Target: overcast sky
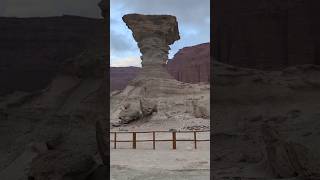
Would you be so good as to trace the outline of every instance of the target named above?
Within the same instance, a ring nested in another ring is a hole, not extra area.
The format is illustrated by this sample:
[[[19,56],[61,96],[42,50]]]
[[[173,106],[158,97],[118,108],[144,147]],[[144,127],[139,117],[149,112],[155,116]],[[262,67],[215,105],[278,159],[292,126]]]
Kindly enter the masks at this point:
[[[181,39],[175,42],[171,47],[169,58],[172,58],[175,53],[180,49],[184,47],[209,42],[210,40],[210,0],[111,0],[110,25],[110,36],[111,66],[141,66],[141,62],[140,57],[141,55],[136,43],[132,36],[132,32],[130,31],[122,20],[122,16],[129,13],[150,14],[166,14],[173,15],[177,17]]]
[[[135,41],[132,36],[132,32],[128,29],[122,20],[122,16],[129,13],[154,14],[167,14],[176,16],[178,21],[180,34],[181,39],[175,42],[171,47],[169,58],[172,58],[175,53],[181,48],[207,42],[210,42],[210,0],[111,0],[110,3],[111,7],[110,26],[110,36],[111,66],[141,66],[140,52]],[[100,18],[100,11],[97,5],[100,0],[0,0],[0,16],[17,17],[35,17],[58,16],[65,14],[82,16],[96,18]]]

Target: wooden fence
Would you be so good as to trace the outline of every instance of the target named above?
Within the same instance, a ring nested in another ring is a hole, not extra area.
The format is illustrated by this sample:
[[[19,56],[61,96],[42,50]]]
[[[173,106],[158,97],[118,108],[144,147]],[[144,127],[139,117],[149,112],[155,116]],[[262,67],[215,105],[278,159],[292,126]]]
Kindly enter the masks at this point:
[[[177,142],[181,141],[188,142],[194,142],[194,148],[197,149],[197,142],[210,141],[210,139],[197,139],[197,133],[210,132],[210,131],[163,131],[138,131],[134,132],[132,131],[130,132],[126,131],[124,132],[121,131],[117,132],[111,132],[109,133],[114,135],[112,140],[109,141],[112,143],[113,143],[113,148],[116,149],[117,149],[117,143],[125,142],[128,143],[132,142],[132,148],[135,149],[136,149],[138,141],[139,142],[152,142],[153,146],[153,149],[157,148],[156,147],[156,142],[172,142],[172,149],[177,149]],[[193,139],[177,139],[176,137],[177,133],[192,133],[193,135]],[[132,139],[130,140],[117,140],[117,134],[124,134],[122,133],[131,134],[132,134]],[[156,134],[160,134],[158,133],[171,133],[172,135],[172,139],[156,139]],[[152,134],[152,139],[141,140],[137,140],[137,134]]]

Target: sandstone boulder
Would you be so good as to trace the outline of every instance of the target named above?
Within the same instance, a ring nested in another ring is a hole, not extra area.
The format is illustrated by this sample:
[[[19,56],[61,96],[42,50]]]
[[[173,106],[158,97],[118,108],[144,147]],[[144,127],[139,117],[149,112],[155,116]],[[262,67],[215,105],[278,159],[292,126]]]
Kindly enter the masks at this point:
[[[157,112],[157,102],[154,100],[143,98],[144,99],[140,99],[140,106],[143,118],[144,117],[146,117],[152,115],[153,112]]]
[[[121,123],[126,124],[127,124],[133,121],[138,120],[141,116],[140,110],[138,106],[136,105],[134,105],[129,103],[125,105],[124,104],[124,108],[122,110],[119,114],[119,119],[121,119]]]

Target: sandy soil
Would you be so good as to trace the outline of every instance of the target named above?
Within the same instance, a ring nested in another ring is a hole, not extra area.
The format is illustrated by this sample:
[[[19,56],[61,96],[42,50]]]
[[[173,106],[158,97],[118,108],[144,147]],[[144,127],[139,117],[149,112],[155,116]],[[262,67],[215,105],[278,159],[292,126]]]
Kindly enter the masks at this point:
[[[209,180],[210,170],[210,146],[209,142],[198,142],[196,150],[194,146],[193,142],[177,142],[177,149],[173,151],[171,142],[157,142],[155,151],[152,148],[152,142],[145,143],[137,143],[137,149],[132,149],[131,143],[126,143],[118,144],[115,150],[112,145],[110,150],[111,154],[111,179],[118,180],[133,180],[137,179],[156,180],[164,179],[193,180]],[[189,134],[181,134],[177,133],[177,139],[192,139]],[[170,139],[171,134],[156,135],[157,139]],[[198,136],[199,139],[205,139],[209,137],[209,131]],[[150,135],[138,135],[136,139],[150,139]],[[118,140],[130,139],[131,135],[119,136]]]

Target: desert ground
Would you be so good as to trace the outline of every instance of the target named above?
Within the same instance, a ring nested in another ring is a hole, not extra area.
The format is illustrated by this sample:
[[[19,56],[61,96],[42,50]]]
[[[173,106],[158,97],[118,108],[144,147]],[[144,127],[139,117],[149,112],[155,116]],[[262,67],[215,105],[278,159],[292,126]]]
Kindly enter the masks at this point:
[[[178,142],[174,151],[171,142],[156,142],[156,147],[154,150],[152,142],[137,142],[136,149],[132,149],[132,143],[122,142],[117,144],[116,150],[112,141],[110,144],[111,169],[111,176],[114,180],[137,179],[153,179],[157,180],[164,179],[188,179],[192,180],[209,179],[210,171],[210,141],[197,142],[197,149],[194,148],[194,142],[183,142]],[[209,108],[209,96],[208,85],[204,85],[190,84],[190,86],[201,87],[205,90],[194,91],[193,94],[186,95],[174,94],[176,95],[147,98],[157,102],[157,112],[153,112],[149,117],[131,121],[124,124],[122,120],[117,117],[127,111],[120,107],[128,103],[136,104],[135,90],[132,90],[130,94],[121,95],[121,93],[114,96],[111,102],[117,102],[120,104],[111,104],[111,112],[115,112],[111,116],[111,132],[117,132],[117,140],[132,140],[132,133],[122,133],[120,132],[162,131],[168,131],[164,132],[156,133],[156,139],[172,139],[172,130],[176,130],[176,136],[177,140],[184,139],[193,140],[194,133],[179,133],[179,131],[187,131],[191,132],[194,130],[205,131],[197,133],[197,140],[210,140],[210,131]],[[144,133],[142,134],[137,134],[137,140],[152,140],[152,133]],[[199,106],[203,108],[206,107],[206,111],[199,112]],[[114,134],[110,133],[110,140],[114,140]],[[196,98],[200,101],[198,103],[189,103],[195,101]],[[131,108],[139,108],[139,106],[130,105]],[[125,99],[125,101],[119,100],[120,97]],[[135,88],[130,86],[127,88]]]
[[[152,142],[141,143],[141,142],[137,144],[137,149],[132,149],[131,143],[123,143],[117,145],[117,149],[113,149],[112,143],[110,150],[111,161],[110,162],[111,179],[116,180],[123,180],[148,179],[152,180],[169,179],[179,179],[202,180],[209,179],[210,171],[210,147],[209,142],[198,142],[196,151],[193,142],[177,142],[177,150],[172,150],[172,142],[157,142],[155,151],[152,148]],[[177,134],[177,139],[193,139],[193,134],[189,135]],[[156,139],[170,139],[171,134],[158,135]],[[151,135],[144,135],[137,136],[137,139],[152,139]],[[209,138],[209,133],[207,132],[202,134],[198,138],[206,139]],[[132,136],[128,137],[118,138],[121,139],[127,139]]]

